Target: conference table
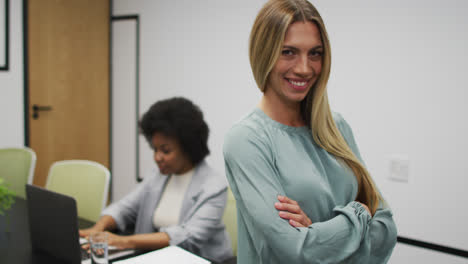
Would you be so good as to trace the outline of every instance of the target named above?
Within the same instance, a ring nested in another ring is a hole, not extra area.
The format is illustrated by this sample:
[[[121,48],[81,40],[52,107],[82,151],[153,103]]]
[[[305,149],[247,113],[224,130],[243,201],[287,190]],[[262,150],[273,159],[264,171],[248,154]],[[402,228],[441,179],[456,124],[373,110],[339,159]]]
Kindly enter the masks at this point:
[[[63,264],[62,260],[53,257],[44,253],[32,250],[30,235],[26,200],[22,198],[16,197],[15,202],[5,215],[0,215],[0,263],[3,264]],[[84,228],[89,227],[94,223],[79,218],[79,228]],[[236,264],[235,258],[219,264]]]

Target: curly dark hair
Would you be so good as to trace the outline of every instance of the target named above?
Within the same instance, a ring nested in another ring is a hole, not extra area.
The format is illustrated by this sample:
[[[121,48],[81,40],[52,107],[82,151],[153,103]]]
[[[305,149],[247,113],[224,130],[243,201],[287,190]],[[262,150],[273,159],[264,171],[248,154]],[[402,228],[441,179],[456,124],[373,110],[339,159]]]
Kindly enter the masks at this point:
[[[203,118],[203,114],[200,108],[187,99],[182,97],[176,97],[158,101],[152,105],[146,113],[144,113],[139,123],[140,130],[150,144],[155,133],[161,133],[168,137],[172,137],[178,141],[182,149],[188,156],[192,163],[196,165],[204,159],[210,152],[207,143],[209,132],[209,128]]]

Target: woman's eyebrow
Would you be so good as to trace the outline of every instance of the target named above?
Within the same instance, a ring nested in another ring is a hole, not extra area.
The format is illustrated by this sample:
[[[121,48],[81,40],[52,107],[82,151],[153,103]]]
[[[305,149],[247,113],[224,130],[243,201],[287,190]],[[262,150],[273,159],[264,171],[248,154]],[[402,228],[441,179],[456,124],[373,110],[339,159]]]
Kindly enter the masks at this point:
[[[297,50],[299,49],[293,46],[285,45],[284,44],[283,49],[286,49]]]
[[[167,144],[163,144],[158,146],[156,147],[157,146],[153,146],[154,149],[159,148],[166,148],[167,146]]]
[[[318,45],[314,47],[309,50],[310,51],[312,51],[323,50],[323,46],[322,45]]]
[[[288,45],[284,45],[283,48],[284,49],[299,50],[297,47]],[[310,49],[310,50],[323,49],[323,45],[321,44],[320,44],[316,46]]]

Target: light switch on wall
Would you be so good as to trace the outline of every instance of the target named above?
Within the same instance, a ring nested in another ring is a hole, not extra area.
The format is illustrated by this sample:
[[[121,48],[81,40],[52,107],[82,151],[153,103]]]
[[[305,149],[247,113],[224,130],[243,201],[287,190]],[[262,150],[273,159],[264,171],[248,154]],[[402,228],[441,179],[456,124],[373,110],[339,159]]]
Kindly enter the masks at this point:
[[[408,155],[404,155],[398,154],[399,155],[394,155],[390,156],[389,163],[389,179],[395,181],[404,182],[408,182],[409,180],[409,160]]]

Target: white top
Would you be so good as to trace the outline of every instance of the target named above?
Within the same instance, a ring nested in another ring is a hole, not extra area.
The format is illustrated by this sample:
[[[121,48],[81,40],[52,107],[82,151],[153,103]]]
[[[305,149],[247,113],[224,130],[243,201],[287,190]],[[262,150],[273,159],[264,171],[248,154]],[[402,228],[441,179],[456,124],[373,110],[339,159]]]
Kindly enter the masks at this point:
[[[192,169],[184,174],[178,175],[172,175],[168,181],[160,200],[158,206],[157,206],[153,215],[153,224],[156,228],[172,226],[178,224],[179,220],[180,213],[184,196],[187,190],[193,174],[194,169]]]

